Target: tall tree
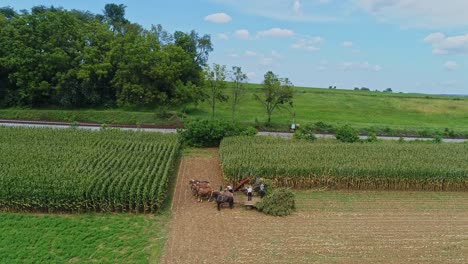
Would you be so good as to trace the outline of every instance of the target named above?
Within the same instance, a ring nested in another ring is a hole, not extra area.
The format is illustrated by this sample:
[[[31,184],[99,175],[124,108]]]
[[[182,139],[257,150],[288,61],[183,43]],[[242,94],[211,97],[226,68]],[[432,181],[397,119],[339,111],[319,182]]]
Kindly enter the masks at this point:
[[[113,63],[118,68],[112,81],[113,85],[117,92],[117,106],[142,106],[152,104],[162,99],[160,96],[165,97],[159,90],[155,78],[156,74],[151,70],[157,63],[159,51],[159,42],[153,37],[147,38],[145,33],[141,27],[135,24],[129,24],[125,26],[125,34],[117,40],[120,45],[116,45],[112,52],[112,57]]]
[[[37,106],[55,104],[59,103],[60,91],[65,87],[69,87],[76,79],[76,69],[81,60],[81,50],[84,42],[82,38],[83,23],[69,12],[59,9],[41,7],[34,8],[32,13],[13,17],[0,32],[1,48],[6,55],[0,63],[10,72],[9,78],[17,88],[15,92],[16,101],[24,105]],[[5,42],[3,36],[10,40]]]
[[[226,66],[217,64],[213,64],[213,69],[208,64],[205,68],[205,85],[207,89],[207,95],[212,111],[212,119],[215,115],[216,102],[218,101],[223,102],[227,101],[228,97],[224,93],[227,85],[226,82]]]
[[[247,76],[244,72],[243,74],[241,67],[235,66],[232,69],[231,75],[231,79],[233,83],[232,96],[232,103],[231,108],[232,116],[233,120],[235,117],[236,107],[238,104],[242,96],[245,92],[246,90],[245,83],[247,80]]]
[[[125,10],[126,6],[122,4],[119,5],[115,4],[106,4],[104,10],[103,9],[106,22],[110,25],[111,30],[115,33],[123,33],[123,31],[124,25],[129,23],[129,22],[125,17]]]
[[[115,89],[111,86],[111,81],[115,74],[115,70],[111,63],[111,58],[110,54],[112,49],[115,48],[114,41],[114,34],[108,30],[107,25],[101,23],[100,19],[94,19],[85,24],[86,32],[84,38],[84,46],[82,52],[82,59],[77,70],[77,77],[81,84],[80,93],[85,95],[76,99],[76,103],[70,102],[76,107],[80,107],[94,105],[102,105],[111,106],[115,104],[116,98],[116,94]],[[78,14],[79,18],[87,15],[86,14]]]
[[[6,7],[1,7],[0,10],[0,14],[2,14],[5,18],[9,20],[10,19],[16,16],[17,14],[14,9],[8,6]]]
[[[176,32],[175,37],[168,33],[159,25],[146,30],[140,25],[132,23],[125,18],[125,5],[110,4],[105,6],[102,16],[87,12],[42,6],[33,7],[30,12],[23,10],[18,14],[10,7],[0,8],[0,106],[28,106],[32,107],[51,106],[73,107],[106,106],[153,106],[171,103],[181,105],[198,102],[203,96],[203,68],[212,49],[210,37],[206,35],[200,37],[194,30],[189,33]]]
[[[293,92],[292,88],[292,84],[288,78],[282,79],[280,78],[271,71],[269,71],[264,75],[264,79],[261,90],[262,90],[262,95],[254,94],[255,99],[263,105],[265,109],[268,116],[267,124],[271,126],[271,118],[272,114],[276,109],[281,107],[288,103],[292,105]]]
[[[194,62],[201,67],[206,66],[207,61],[209,52],[213,51],[210,35],[203,35],[201,38],[196,32],[192,30],[189,34],[179,31],[174,32],[174,41],[176,45],[182,47],[187,53],[191,54]]]

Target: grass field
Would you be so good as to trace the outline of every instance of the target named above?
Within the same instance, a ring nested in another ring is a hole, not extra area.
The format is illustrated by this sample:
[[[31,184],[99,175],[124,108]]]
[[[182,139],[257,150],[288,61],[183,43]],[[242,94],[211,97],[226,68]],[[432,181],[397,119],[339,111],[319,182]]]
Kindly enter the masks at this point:
[[[296,188],[327,187],[338,189],[428,190],[443,191],[468,191],[468,144],[456,143],[410,143],[388,142],[362,143],[340,143],[336,141],[319,140],[311,143],[300,141],[269,137],[231,137],[223,140],[220,146],[220,156],[225,177],[238,181],[245,177],[264,177],[272,180],[276,185]]]
[[[107,212],[112,211],[155,212],[161,207],[167,195],[167,190],[179,151],[180,145],[176,134],[167,135],[156,133],[121,131],[116,130],[90,131],[75,129],[58,130],[50,129],[0,127],[0,199],[0,210],[25,210],[78,212],[87,211]]]
[[[456,135],[461,136],[468,135],[468,97],[454,97],[414,94],[392,94],[377,92],[302,88],[296,88],[294,101],[296,116],[296,123],[303,124],[321,121],[335,125],[349,124],[358,128],[364,132],[370,129],[376,130],[381,134],[395,135],[399,134],[418,135],[433,135],[435,131],[442,132],[447,128],[454,131]],[[0,109],[0,118],[40,120],[95,122],[100,123],[145,124],[181,126],[183,120],[175,116],[163,118],[160,110],[125,111],[121,110],[59,110]],[[251,84],[241,103],[238,108],[237,121],[253,125],[263,126],[267,118],[260,104],[253,99],[253,93],[258,91],[259,85]],[[290,112],[283,110],[274,113],[272,118],[273,128],[287,130],[292,120],[292,116]],[[183,119],[188,120],[195,118],[211,118],[209,104],[203,103],[197,107],[187,107],[188,116]],[[216,113],[217,118],[231,119],[230,103],[220,103]],[[180,109],[169,109],[175,112],[180,112]]]
[[[156,215],[107,214],[61,215],[43,215],[0,213],[0,263],[158,263],[167,235],[168,213]]]
[[[294,100],[297,123],[303,124],[321,121],[333,124],[342,124],[347,123],[359,128],[368,128],[373,127],[384,128],[388,127],[397,130],[415,131],[450,128],[456,131],[468,131],[468,99],[436,96],[431,96],[412,94],[393,94],[369,92],[321,89],[296,88]],[[261,122],[265,122],[266,115],[260,105],[254,101],[252,93],[258,90],[259,86],[252,86],[239,107],[239,120],[254,123],[256,118]],[[291,114],[287,111],[279,111],[272,116],[272,123],[287,125],[292,121]],[[224,118],[230,118],[229,105],[224,104],[219,107],[218,116]],[[202,118],[209,109],[202,106],[203,112],[193,114]]]

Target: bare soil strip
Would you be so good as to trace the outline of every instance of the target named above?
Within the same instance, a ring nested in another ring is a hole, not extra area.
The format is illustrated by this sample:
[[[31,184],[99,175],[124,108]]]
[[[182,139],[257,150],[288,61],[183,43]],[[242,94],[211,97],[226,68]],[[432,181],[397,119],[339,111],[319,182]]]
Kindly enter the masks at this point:
[[[441,197],[433,194],[396,192],[374,193],[370,194],[329,192],[333,194],[319,197],[302,193],[298,195],[298,210],[291,216],[283,218],[271,217],[252,210],[246,210],[237,203],[233,210],[224,207],[221,212],[217,211],[214,203],[197,203],[188,186],[189,179],[194,178],[210,181],[216,189],[222,183],[222,173],[216,151],[212,149],[214,157],[184,157],[181,163],[173,199],[169,238],[166,244],[161,263],[343,263],[468,263],[468,193],[445,194]],[[348,193],[352,199],[357,194],[358,200],[347,200]]]

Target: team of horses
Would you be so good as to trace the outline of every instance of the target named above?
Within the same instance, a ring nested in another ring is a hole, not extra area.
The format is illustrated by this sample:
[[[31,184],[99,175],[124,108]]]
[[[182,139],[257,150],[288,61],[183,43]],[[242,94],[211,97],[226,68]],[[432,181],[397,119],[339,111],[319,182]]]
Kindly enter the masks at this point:
[[[234,198],[232,193],[228,192],[224,192],[214,191],[209,182],[207,181],[201,181],[193,179],[189,181],[189,185],[191,189],[193,195],[197,198],[198,202],[203,202],[204,199],[206,199],[210,202],[211,201],[216,201],[218,210],[220,210],[223,203],[229,203],[230,208],[232,209],[234,204]]]

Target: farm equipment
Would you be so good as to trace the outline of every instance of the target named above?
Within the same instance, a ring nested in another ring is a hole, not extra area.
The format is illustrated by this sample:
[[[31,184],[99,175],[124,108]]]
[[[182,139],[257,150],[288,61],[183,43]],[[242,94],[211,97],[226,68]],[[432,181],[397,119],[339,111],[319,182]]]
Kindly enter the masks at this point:
[[[240,184],[237,184],[233,191],[236,192],[240,190],[245,184],[250,183],[251,179],[250,181],[250,178],[246,178],[242,179],[239,183]]]
[[[241,191],[245,196],[247,196],[247,190],[244,188],[243,188],[245,184],[251,184],[252,182],[253,181],[249,178],[244,178],[237,184],[233,190],[235,192]],[[254,208],[256,203],[261,200],[259,197],[252,197],[252,200],[250,201],[247,200],[247,198],[245,198],[244,203],[243,201],[244,206],[250,209],[250,208]],[[257,180],[255,184],[252,184],[252,188],[254,192],[259,192],[261,183]]]
[[[235,192],[239,191],[245,184],[248,184],[252,182],[250,178],[244,178],[239,182],[233,190]],[[254,192],[258,192],[260,189],[260,185],[262,184],[258,182],[254,184],[253,183],[252,188]],[[241,191],[246,195],[247,195],[246,189]]]

